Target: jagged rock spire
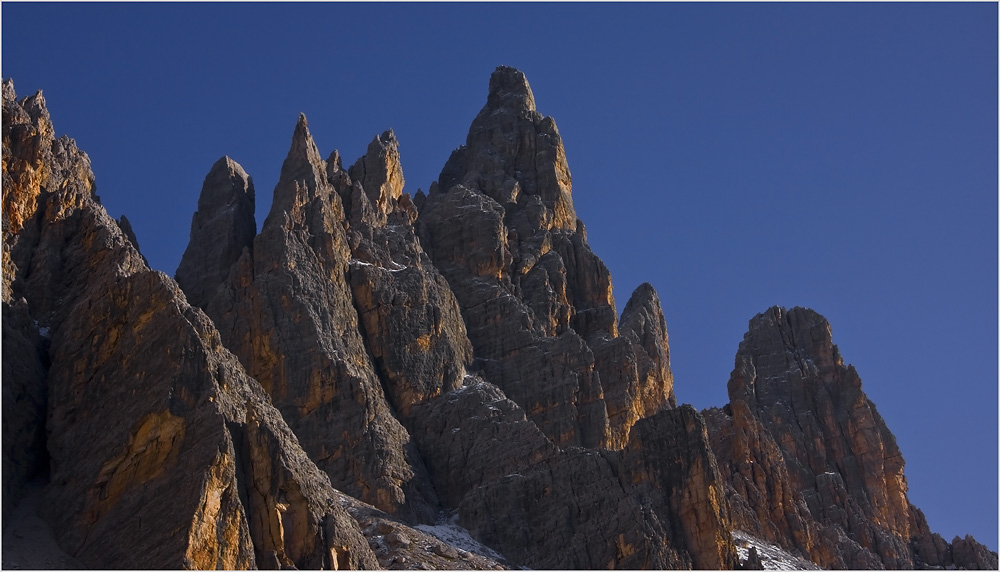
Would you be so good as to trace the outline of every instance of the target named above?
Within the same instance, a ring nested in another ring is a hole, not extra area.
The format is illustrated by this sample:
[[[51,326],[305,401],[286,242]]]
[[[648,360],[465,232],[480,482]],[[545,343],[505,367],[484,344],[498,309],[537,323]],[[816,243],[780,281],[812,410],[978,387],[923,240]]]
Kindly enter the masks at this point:
[[[344,226],[346,222],[341,198],[328,178],[327,164],[321,159],[304,115],[299,116],[274,194],[274,202],[260,233],[232,266],[226,281],[204,310],[219,327],[225,344],[269,393],[304,448],[338,488],[391,513],[405,513],[415,519],[426,519],[436,511],[436,497],[406,430],[394,416],[362,336],[348,278],[351,249]]]
[[[813,310],[798,307],[788,310],[775,306],[753,318],[737,353],[735,366],[728,385],[730,402],[724,410],[713,409],[706,412],[717,462],[732,491],[730,503],[736,529],[748,530],[791,549],[801,551],[821,566],[833,568],[914,568],[961,564],[940,536],[931,533],[922,514],[908,501],[903,457],[890,430],[862,389],[861,379],[853,366],[845,365],[832,336],[829,322]]]
[[[241,255],[244,249],[252,249],[253,239],[256,234],[255,209],[255,193],[252,180],[240,165],[225,155],[215,163],[205,178],[198,202],[198,209],[192,217],[190,240],[176,272],[175,278],[193,305],[203,307],[207,304],[216,289],[227,277],[231,267]]]
[[[524,73],[512,67],[506,66],[499,66],[490,77],[487,107],[495,110],[502,107],[514,110],[522,109],[531,112],[536,111],[534,96]]]
[[[303,170],[323,163],[322,159],[308,127],[308,123],[305,113],[300,113],[293,133],[291,145],[281,170],[281,179],[296,179],[302,177]]]
[[[503,388],[509,397],[532,413],[532,419],[559,445],[578,444],[623,447],[629,428],[639,418],[673,404],[662,312],[651,300],[645,313],[662,331],[664,337],[653,341],[644,330],[628,338],[620,338],[609,270],[588,246],[583,224],[576,218],[570,194],[570,178],[562,143],[553,120],[536,112],[534,97],[523,72],[502,65],[492,74],[486,104],[473,121],[465,144],[453,153],[420,210],[421,241],[459,299],[477,356],[486,361],[488,379]],[[607,418],[612,410],[617,418],[612,429]],[[640,398],[658,396],[639,404]]]
[[[523,72],[502,65],[491,76],[487,102],[470,127],[465,145],[454,151],[439,176],[439,189],[446,192],[453,186],[460,183],[485,194],[501,204],[522,203],[526,196],[537,195],[550,213],[545,230],[553,228],[576,230],[577,220],[571,197],[571,178],[561,138],[552,118],[543,116],[536,111],[534,98]]]
[[[404,181],[398,148],[399,143],[394,132],[390,129],[375,137],[369,145],[366,152],[349,170],[351,179],[360,183],[373,207],[386,214],[392,209],[392,201],[401,197]]]

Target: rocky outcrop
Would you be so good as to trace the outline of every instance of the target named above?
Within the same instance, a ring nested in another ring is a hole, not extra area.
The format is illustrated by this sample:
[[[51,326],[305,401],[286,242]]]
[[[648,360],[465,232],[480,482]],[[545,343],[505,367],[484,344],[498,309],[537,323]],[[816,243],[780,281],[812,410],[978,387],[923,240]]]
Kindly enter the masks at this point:
[[[661,359],[657,368],[640,371],[628,361],[640,350],[646,359],[647,350],[630,339],[620,339],[609,271],[587,245],[583,224],[577,219],[571,198],[571,179],[561,139],[553,120],[538,113],[530,87],[521,71],[502,66],[492,74],[486,105],[474,120],[465,144],[453,153],[427,197],[417,194],[421,243],[449,283],[460,305],[482,375],[525,409],[531,419],[557,446],[622,447],[634,420],[668,406],[672,398],[668,363]],[[655,397],[639,405],[636,396]],[[662,341],[649,343],[665,348],[665,328]]]
[[[53,159],[52,155],[53,127],[41,92],[17,102],[12,80],[8,79],[2,83],[3,103],[2,139],[3,147],[2,178],[3,182],[2,241],[2,298],[4,302],[12,302],[10,287],[16,273],[16,267],[12,256],[26,221],[32,217],[37,207],[36,201],[43,188],[48,187],[52,178]]]
[[[457,302],[449,286],[422,249],[414,225],[418,214],[409,196],[401,193],[403,180],[396,137],[391,130],[375,137],[367,151],[346,174],[333,158],[327,164],[328,179],[341,196],[346,208],[346,229],[352,257],[349,272],[349,280],[365,341],[385,386],[389,400],[404,422],[413,425],[412,407],[459,387],[472,360],[472,349]]]
[[[3,464],[4,522],[20,498],[29,479],[38,474],[47,472],[48,459],[45,449],[45,422],[48,385],[48,326],[39,326],[40,309],[29,305],[23,296],[32,294],[23,281],[16,281],[28,273],[34,250],[40,239],[36,220],[40,202],[45,194],[67,189],[68,204],[76,200],[76,190],[89,199],[93,183],[87,156],[78,150],[72,140],[65,137],[56,138],[42,92],[18,100],[10,79],[3,81],[2,176],[3,184],[2,232],[3,368]],[[38,274],[61,272],[57,260],[50,259],[35,266]]]
[[[56,138],[41,94],[17,101],[10,81],[3,84],[3,434],[4,526],[21,497],[37,504],[64,554],[48,560],[101,568],[627,568],[758,568],[803,557],[828,568],[996,567],[997,556],[970,537],[944,541],[908,501],[901,454],[852,367],[844,365],[825,319],[810,310],[774,308],[752,319],[729,383],[730,404],[700,413],[674,399],[666,323],[658,295],[649,283],[636,289],[618,318],[607,268],[588,246],[585,228],[573,210],[569,169],[555,123],[538,113],[524,74],[502,66],[492,76],[486,104],[428,194],[404,194],[399,142],[391,129],[375,137],[362,157],[346,170],[336,150],[324,161],[300,115],[267,218],[256,234],[253,182],[238,164],[223,156],[207,175],[176,281],[148,268],[128,219],[111,220],[97,199],[88,158],[67,138]]]
[[[700,569],[732,569],[736,563],[736,553],[730,533],[731,526],[724,500],[723,482],[710,447],[705,421],[690,405],[666,410],[637,422],[633,428],[629,443],[620,454],[620,477],[632,494],[651,504],[664,522],[668,538],[691,555],[693,565]]]
[[[658,296],[650,284],[644,283],[636,289],[623,311],[620,322],[620,337],[611,339],[605,337],[591,344],[595,355],[595,365],[604,386],[609,422],[610,437],[609,444],[612,448],[619,448],[627,442],[630,429],[638,420],[648,417],[664,409],[677,407],[673,391],[673,378],[670,370],[668,340],[665,321]]]
[[[329,480],[307,458],[259,385],[247,376],[235,358],[223,348],[218,334],[206,315],[188,305],[178,286],[163,274],[149,270],[130,239],[92,196],[93,178],[85,157],[67,140],[48,139],[43,157],[58,158],[44,166],[55,186],[40,186],[35,211],[26,213],[12,260],[18,263],[10,291],[26,295],[12,306],[4,304],[5,350],[25,340],[36,349],[42,330],[50,337],[44,356],[49,368],[35,368],[27,378],[14,368],[16,381],[36,384],[40,374],[47,387],[46,443],[50,473],[40,510],[52,527],[62,549],[86,566],[100,568],[241,568],[259,566],[378,566],[355,521],[339,506]],[[14,400],[15,413],[35,408],[33,399]],[[17,106],[12,89],[5,89],[4,109]],[[3,462],[20,462],[5,449]],[[48,114],[41,106],[36,114],[47,122]],[[11,180],[23,180],[24,173],[11,172]],[[16,194],[5,195],[5,209]],[[35,317],[28,328],[25,312]]]
[[[393,514],[402,510],[419,521],[433,518],[437,511],[437,499],[409,434],[393,414],[359,329],[359,320],[348,281],[351,252],[344,226],[345,215],[341,199],[327,178],[327,163],[321,159],[304,117],[300,114],[272,201],[272,208],[250,250],[245,248],[239,259],[226,269],[229,278],[203,307],[219,328],[225,345],[237,355],[249,373],[263,385],[311,457],[328,473],[337,488]],[[184,257],[202,256],[194,242]],[[211,212],[204,216],[215,218],[222,215]]]
[[[724,409],[705,412],[711,428],[713,449],[725,478],[735,526],[802,553],[825,568],[909,568],[958,564],[945,542],[930,532],[921,513],[908,502],[902,456],[890,431],[861,387],[861,379],[853,366],[845,365],[832,339],[830,324],[816,312],[801,308],[785,309],[774,307],[754,318],[740,346],[728,388],[731,402]]]
[[[193,216],[190,235],[191,239],[175,275],[177,281],[193,305],[203,307],[213,298],[216,289],[227,279],[231,267],[240,257],[245,249],[252,250],[256,229],[254,213],[255,194],[252,180],[238,163],[224,156],[215,163],[206,177],[199,198],[198,209]]]

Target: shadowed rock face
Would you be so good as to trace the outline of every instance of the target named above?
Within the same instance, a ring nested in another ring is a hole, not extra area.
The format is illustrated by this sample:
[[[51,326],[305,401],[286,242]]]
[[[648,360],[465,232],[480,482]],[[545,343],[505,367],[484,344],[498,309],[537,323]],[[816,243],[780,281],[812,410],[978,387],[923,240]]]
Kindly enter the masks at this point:
[[[25,492],[25,486],[34,476],[47,470],[48,461],[45,446],[45,422],[47,398],[48,359],[45,340],[31,319],[26,301],[21,299],[13,305],[3,302],[2,316],[3,450],[3,517],[5,529],[16,504]]]
[[[531,419],[557,446],[622,447],[635,420],[673,404],[664,322],[658,303],[648,305],[649,319],[662,327],[642,332],[648,339],[619,335],[610,276],[604,264],[588,247],[583,225],[576,217],[571,198],[571,180],[562,142],[553,120],[537,112],[532,92],[522,72],[502,66],[492,74],[486,105],[474,120],[465,144],[453,153],[427,198],[418,194],[420,241],[455,293],[482,373],[525,409]],[[648,353],[656,353],[655,367]]]
[[[388,398],[404,422],[413,425],[412,407],[459,387],[472,360],[472,349],[457,302],[447,283],[424,252],[417,237],[415,226],[417,211],[409,196],[401,193],[403,180],[396,137],[390,129],[373,139],[366,154],[346,174],[333,156],[327,164],[327,176],[346,206],[346,229],[352,257],[348,275],[362,333],[386,388]]]
[[[226,280],[230,268],[239,258],[245,249],[252,249],[256,228],[254,213],[255,200],[253,182],[241,166],[228,157],[223,157],[214,165],[205,179],[199,199],[198,210],[193,217],[191,228],[191,239],[176,273],[176,279],[192,305],[204,307],[214,295],[215,289]]]
[[[265,387],[308,453],[340,489],[391,513],[403,511],[425,521],[436,513],[437,500],[410,436],[394,415],[361,334],[349,280],[350,249],[341,198],[328,179],[327,164],[321,158],[307,126],[305,115],[300,116],[275,191],[271,210],[251,250],[246,249],[234,264],[216,256],[221,268],[213,274],[227,274],[227,280],[203,306],[217,325],[226,346],[237,355],[250,374]],[[184,257],[195,261],[206,257],[194,241]],[[223,219],[223,206],[203,216]],[[206,186],[202,196],[213,190]]]
[[[713,448],[727,483],[734,526],[802,552],[821,566],[836,568],[912,568],[925,565],[942,566],[957,563],[946,543],[928,530],[924,516],[907,501],[903,459],[894,437],[861,387],[861,380],[853,366],[845,366],[832,337],[829,323],[814,311],[797,307],[790,310],[775,307],[755,317],[738,351],[729,386],[730,402],[725,411],[707,410]]]

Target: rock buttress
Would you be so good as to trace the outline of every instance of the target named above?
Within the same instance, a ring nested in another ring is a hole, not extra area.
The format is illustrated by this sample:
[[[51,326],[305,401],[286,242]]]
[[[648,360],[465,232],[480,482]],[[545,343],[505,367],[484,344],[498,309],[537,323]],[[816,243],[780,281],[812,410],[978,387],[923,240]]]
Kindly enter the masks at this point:
[[[405,427],[396,419],[363,338],[349,280],[351,249],[345,229],[345,212],[340,196],[328,180],[326,163],[321,159],[304,117],[300,116],[294,132],[291,147],[283,165],[269,214],[250,249],[244,248],[238,260],[227,267],[227,278],[203,307],[219,328],[225,345],[239,357],[249,373],[263,385],[312,459],[327,472],[336,487],[389,513],[406,513],[417,520],[427,520],[436,513],[437,499],[418,453]],[[199,248],[192,246],[184,257],[195,259]],[[217,220],[220,216],[210,212],[204,216]],[[220,269],[226,263],[217,258]]]
[[[785,309],[775,307],[753,318],[737,353],[736,364],[728,385],[730,403],[722,410],[707,410],[717,462],[726,480],[735,528],[745,529],[801,553],[825,568],[908,568],[953,565],[952,549],[928,528],[922,514],[907,501],[903,458],[889,429],[861,388],[861,379],[853,366],[845,365],[833,341],[829,323],[814,311],[801,308]]]
[[[12,181],[30,178],[24,169],[48,172],[47,184],[40,184],[33,209],[26,211],[14,250],[11,292],[23,294],[16,307],[26,306],[38,328],[51,338],[48,349],[46,434],[50,473],[40,511],[52,527],[61,548],[84,564],[96,568],[245,568],[272,564],[303,567],[330,566],[336,549],[341,565],[378,566],[355,522],[336,502],[330,482],[306,457],[259,385],[247,376],[235,358],[223,348],[217,332],[204,314],[188,305],[176,282],[148,268],[132,241],[96,201],[88,160],[70,140],[49,138],[35,142],[42,148],[43,165],[5,163]],[[244,464],[248,455],[266,455],[277,469],[269,477],[251,482]],[[280,535],[263,523],[281,514],[294,513]],[[4,194],[4,212],[16,212],[17,193]],[[4,87],[4,108],[15,105],[12,85]],[[10,322],[5,314],[5,346],[8,325],[24,334],[23,320]],[[249,502],[260,494],[265,502]],[[43,105],[36,113],[47,118]]]
[[[628,361],[628,356],[647,350],[630,338],[620,337],[609,271],[588,245],[583,224],[577,219],[571,197],[571,179],[562,142],[553,120],[538,113],[530,87],[521,71],[501,66],[492,74],[486,104],[471,125],[465,145],[453,152],[428,196],[418,195],[420,242],[451,287],[460,305],[479,368],[487,379],[502,388],[558,446],[623,447],[633,419],[669,406],[673,397],[669,383],[660,367],[644,378]],[[631,396],[658,394],[641,407]],[[609,408],[606,395],[615,395]],[[653,391],[638,388],[651,383]]]

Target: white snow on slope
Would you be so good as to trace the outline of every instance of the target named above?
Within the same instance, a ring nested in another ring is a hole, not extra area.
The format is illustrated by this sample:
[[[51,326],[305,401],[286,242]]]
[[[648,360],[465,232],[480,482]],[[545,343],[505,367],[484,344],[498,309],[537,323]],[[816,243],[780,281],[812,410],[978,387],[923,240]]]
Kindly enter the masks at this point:
[[[822,570],[812,562],[795,555],[772,543],[755,537],[745,531],[733,531],[732,536],[737,549],[739,560],[744,562],[749,556],[750,548],[755,547],[765,570]]]
[[[493,550],[475,540],[471,535],[468,530],[458,525],[458,517],[457,513],[450,516],[444,515],[436,525],[419,524],[413,527],[419,530],[429,534],[459,550],[462,550],[502,562],[504,558]]]

